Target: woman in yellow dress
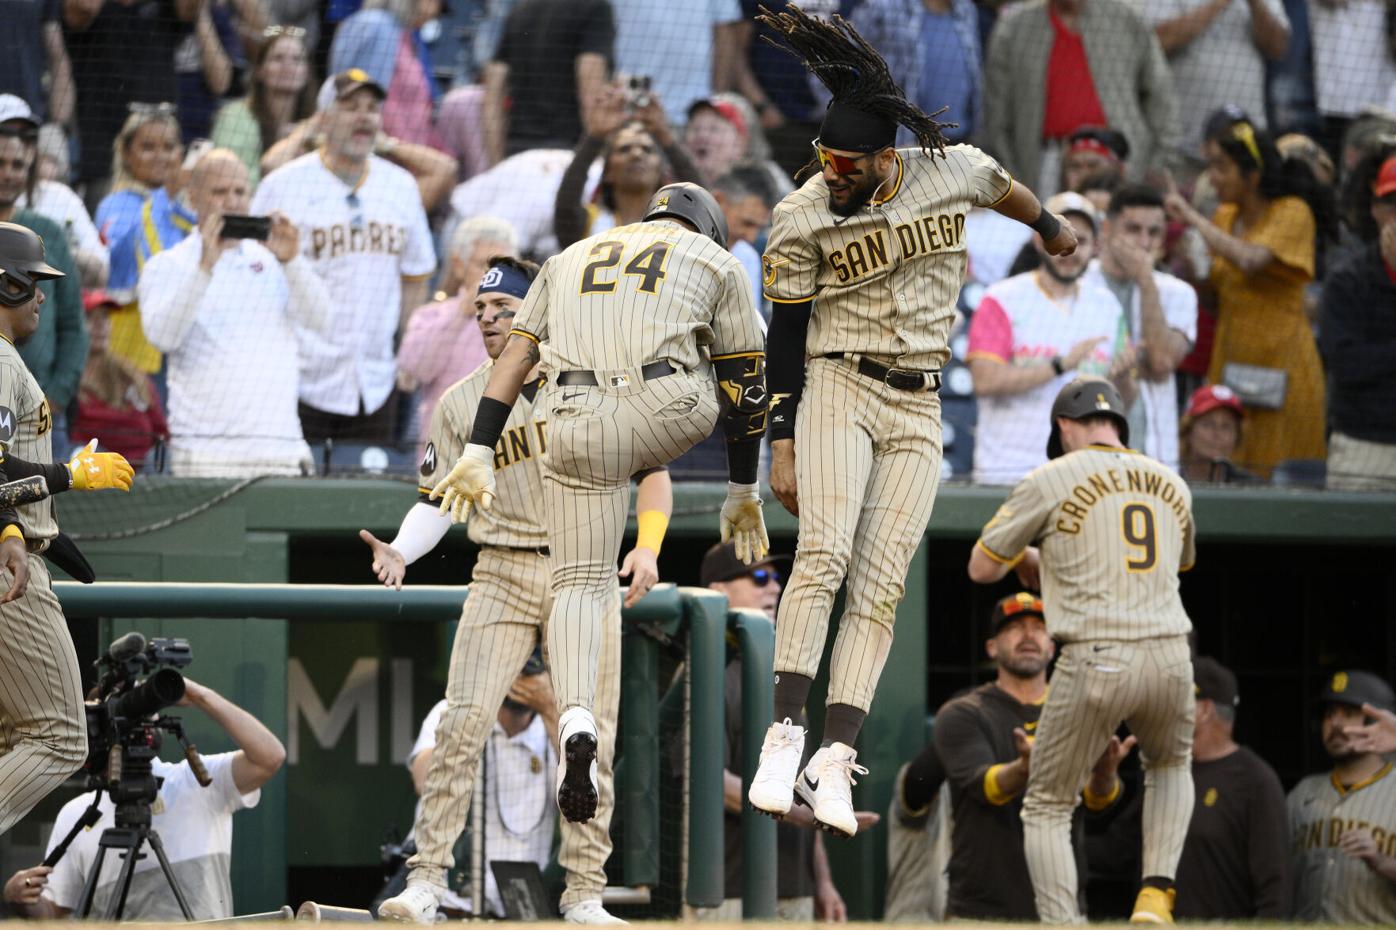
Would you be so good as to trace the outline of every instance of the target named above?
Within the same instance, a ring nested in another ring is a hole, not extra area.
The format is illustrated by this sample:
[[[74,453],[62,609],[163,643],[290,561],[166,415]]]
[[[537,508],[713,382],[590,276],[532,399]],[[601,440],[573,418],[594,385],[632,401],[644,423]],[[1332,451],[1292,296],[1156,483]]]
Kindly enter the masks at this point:
[[[1210,221],[1174,191],[1165,199],[1170,217],[1196,227],[1212,253],[1210,284],[1215,289],[1218,320],[1207,380],[1232,387],[1246,402],[1246,430],[1235,456],[1238,464],[1268,478],[1277,463],[1298,459],[1322,459],[1326,456],[1324,378],[1314,335],[1305,310],[1305,290],[1315,275],[1318,231],[1332,222],[1330,197],[1305,162],[1282,157],[1268,136],[1244,119],[1221,125],[1203,144],[1208,174],[1221,204]]]

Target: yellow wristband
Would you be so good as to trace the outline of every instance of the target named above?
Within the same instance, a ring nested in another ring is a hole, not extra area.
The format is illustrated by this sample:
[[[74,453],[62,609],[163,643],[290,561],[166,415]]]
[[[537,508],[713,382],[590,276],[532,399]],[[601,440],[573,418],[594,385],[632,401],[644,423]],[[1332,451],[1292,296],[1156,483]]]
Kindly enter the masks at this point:
[[[992,805],[999,806],[1006,804],[1013,799],[1014,795],[1003,792],[998,783],[997,777],[999,769],[1003,768],[1003,764],[996,764],[986,770],[983,780],[983,788],[986,800]]]
[[[1122,783],[1117,776],[1111,791],[1103,796],[1096,795],[1090,790],[1089,783],[1083,790],[1083,797],[1085,805],[1091,812],[1098,812],[1107,808],[1119,798],[1122,790]]]
[[[22,541],[24,540],[23,532],[18,525],[10,524],[5,526],[3,530],[0,530],[0,543],[11,538],[16,538]]]
[[[663,541],[670,518],[660,510],[648,510],[637,514],[638,532],[636,546],[650,549],[657,556]]]

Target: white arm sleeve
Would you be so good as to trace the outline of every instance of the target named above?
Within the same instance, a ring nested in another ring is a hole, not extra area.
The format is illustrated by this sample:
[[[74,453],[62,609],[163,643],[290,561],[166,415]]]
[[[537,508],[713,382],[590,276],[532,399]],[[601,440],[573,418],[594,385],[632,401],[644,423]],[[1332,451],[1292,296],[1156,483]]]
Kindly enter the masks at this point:
[[[405,516],[396,536],[390,545],[402,554],[406,564],[411,564],[432,550],[446,534],[452,524],[450,516],[441,512],[437,506],[418,501]]]

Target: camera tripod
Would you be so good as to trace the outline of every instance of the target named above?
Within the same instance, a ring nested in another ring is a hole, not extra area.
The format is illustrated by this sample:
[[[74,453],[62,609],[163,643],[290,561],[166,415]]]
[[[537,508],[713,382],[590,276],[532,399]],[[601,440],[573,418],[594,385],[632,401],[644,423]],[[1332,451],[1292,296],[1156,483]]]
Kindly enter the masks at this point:
[[[129,893],[137,861],[142,858],[141,847],[147,843],[155,856],[185,919],[193,922],[194,916],[169,862],[159,835],[150,824],[150,805],[137,802],[118,805],[115,812],[116,825],[105,829],[100,837],[96,859],[87,878],[81,898],[75,910],[80,919],[89,918],[108,849],[124,850],[122,866],[104,920],[121,920]],[[69,833],[43,864],[52,867],[65,852],[79,831],[91,827],[100,819],[99,805],[102,793],[99,789],[93,801]]]

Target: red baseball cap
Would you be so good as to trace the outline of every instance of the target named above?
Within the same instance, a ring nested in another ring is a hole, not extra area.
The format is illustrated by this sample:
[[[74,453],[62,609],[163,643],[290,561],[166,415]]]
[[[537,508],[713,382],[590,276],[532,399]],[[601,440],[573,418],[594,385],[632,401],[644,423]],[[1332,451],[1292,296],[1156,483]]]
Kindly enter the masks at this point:
[[[738,106],[730,101],[717,98],[706,98],[695,101],[689,108],[688,115],[690,120],[699,111],[703,109],[711,110],[735,127],[744,141],[748,136],[748,130],[744,116]]]
[[[97,288],[84,291],[82,297],[84,310],[89,313],[102,306],[120,306],[119,302],[103,289]]]
[[[1373,185],[1373,192],[1376,197],[1383,197],[1396,191],[1396,155],[1388,158],[1383,162]]]
[[[1244,417],[1244,407],[1235,392],[1225,385],[1208,385],[1195,390],[1190,399],[1185,414],[1189,418],[1197,418],[1213,410],[1224,407],[1232,411],[1239,417]]]

